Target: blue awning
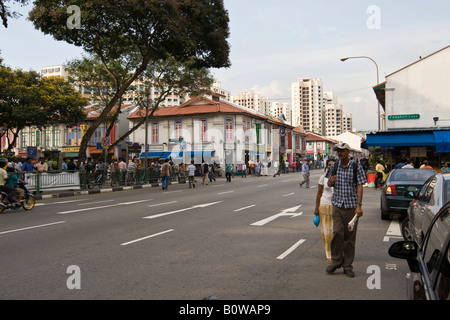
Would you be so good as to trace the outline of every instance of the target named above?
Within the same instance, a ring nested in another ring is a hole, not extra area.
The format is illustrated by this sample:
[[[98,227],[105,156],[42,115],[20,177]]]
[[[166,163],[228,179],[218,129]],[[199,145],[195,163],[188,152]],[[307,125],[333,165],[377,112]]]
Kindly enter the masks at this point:
[[[450,131],[434,131],[434,135],[436,143],[436,153],[450,153]]]
[[[188,151],[187,154],[189,156],[192,158],[200,157],[204,157],[211,158],[214,151]]]
[[[160,158],[163,153],[161,152],[147,152],[147,158]],[[144,152],[140,154],[139,158],[145,158],[145,152]]]
[[[163,160],[167,159],[171,157],[171,152],[164,152],[160,157],[161,160]]]
[[[369,146],[387,147],[404,146],[436,146],[435,135],[431,132],[424,132],[420,133],[416,132],[407,133],[401,132],[403,133],[384,133],[368,134],[367,136],[366,145]]]

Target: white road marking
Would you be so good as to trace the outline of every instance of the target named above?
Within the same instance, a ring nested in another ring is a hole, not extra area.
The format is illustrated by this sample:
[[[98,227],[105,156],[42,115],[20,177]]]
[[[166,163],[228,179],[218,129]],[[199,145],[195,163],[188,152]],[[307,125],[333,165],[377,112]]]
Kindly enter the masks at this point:
[[[32,229],[49,226],[59,224],[67,222],[65,221],[61,221],[57,222],[40,225],[28,227],[12,230],[1,232],[0,231],[0,235],[3,234],[11,233],[21,231]]]
[[[93,204],[108,202],[115,201],[111,199],[112,200],[105,200],[93,202],[85,203],[77,204],[80,206],[88,205]]]
[[[268,186],[267,184],[265,184],[257,186],[258,188]]]
[[[402,235],[399,221],[397,220],[392,220],[386,234],[383,239],[384,242],[389,242],[389,239],[392,238],[398,239],[398,238],[402,239],[403,238]]]
[[[70,200],[68,201],[61,201],[49,203],[36,203],[35,206],[42,206],[56,204],[62,204],[75,202],[84,201],[86,200]]]
[[[233,191],[224,191],[226,192],[217,193],[217,195],[221,195],[235,192]]]
[[[120,203],[109,205],[95,207],[87,208],[72,210],[60,212],[56,213],[59,214],[65,214],[78,212],[94,210],[98,209],[102,209],[111,207],[123,205],[127,205],[139,203],[148,201],[152,201],[154,199],[147,199],[145,200],[141,200],[128,202]]]
[[[179,201],[171,201],[169,202],[161,203],[147,206],[150,207],[160,206],[163,205],[170,204],[178,202]]]
[[[304,242],[307,240],[305,239],[301,239],[282,254],[276,258],[280,260],[283,259],[293,251]]]
[[[290,194],[286,194],[281,197],[287,197],[293,195],[295,195],[295,193],[288,193]]]
[[[144,237],[134,240],[124,243],[120,244],[123,246],[124,246],[137,242],[148,239],[154,237],[170,232],[174,231],[174,229],[171,229],[158,233]]]
[[[298,206],[282,210],[283,211],[279,213],[264,219],[251,224],[253,226],[262,226],[273,220],[277,219],[278,217],[285,216],[291,216],[291,218],[293,218],[302,215],[303,212],[298,213],[294,213],[303,205],[300,205]]]
[[[143,217],[145,219],[153,219],[168,215],[190,210],[198,208],[204,208],[221,202],[223,201],[217,201],[219,202],[215,202],[197,205],[187,208],[180,209],[172,211],[154,215]]]
[[[243,207],[232,211],[236,212],[244,210],[252,207],[257,206],[253,204],[254,205],[250,205],[245,207]]]

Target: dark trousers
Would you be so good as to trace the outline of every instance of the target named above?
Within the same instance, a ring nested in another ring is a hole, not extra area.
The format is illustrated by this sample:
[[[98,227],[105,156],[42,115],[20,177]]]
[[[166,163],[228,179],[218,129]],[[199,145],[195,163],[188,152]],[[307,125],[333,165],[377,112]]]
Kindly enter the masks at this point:
[[[331,243],[331,249],[332,263],[336,265],[341,265],[346,270],[352,270],[352,265],[355,254],[355,244],[357,229],[357,222],[352,231],[348,231],[348,223],[352,220],[355,215],[355,208],[346,209],[333,206],[332,216],[333,220],[333,237]]]

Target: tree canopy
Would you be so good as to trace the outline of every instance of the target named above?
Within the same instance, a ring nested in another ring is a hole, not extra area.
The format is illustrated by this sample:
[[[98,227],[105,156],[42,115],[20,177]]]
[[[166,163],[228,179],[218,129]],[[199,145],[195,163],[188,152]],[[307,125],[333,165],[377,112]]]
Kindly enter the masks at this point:
[[[14,70],[0,64],[0,125],[3,129],[3,133],[12,132],[14,136],[13,141],[10,141],[9,148],[13,147],[20,131],[27,126],[34,126],[42,128],[48,125],[64,123],[75,123],[84,119],[83,107],[88,103],[68,82],[62,79],[55,78],[51,79],[42,79],[36,71],[24,71],[20,69]]]
[[[114,95],[107,104],[102,113],[88,129],[83,137],[80,147],[80,161],[84,161],[87,145],[94,131],[116,105],[126,90],[147,68],[150,61],[172,57],[177,61],[182,62],[190,60],[195,68],[216,68],[229,67],[229,45],[227,40],[229,36],[228,15],[222,0],[74,0],[35,0],[33,8],[29,16],[36,28],[58,40],[82,47],[86,52],[99,58],[105,71],[109,74],[113,86]],[[72,5],[79,7],[80,23],[75,29],[68,28],[67,23],[71,15],[67,13],[67,8]],[[123,80],[115,70],[122,70],[128,68],[127,77]]]

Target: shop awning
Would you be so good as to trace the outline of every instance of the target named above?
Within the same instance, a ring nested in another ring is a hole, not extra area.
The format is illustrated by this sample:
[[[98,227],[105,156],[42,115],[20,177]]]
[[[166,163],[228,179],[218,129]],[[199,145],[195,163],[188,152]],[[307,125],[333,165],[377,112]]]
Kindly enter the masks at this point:
[[[368,134],[367,136],[366,145],[376,147],[376,146],[381,147],[410,146],[436,146],[435,135],[431,132],[415,132],[407,133],[401,132],[403,133],[384,133]]]
[[[436,153],[450,153],[450,131],[434,131],[434,135],[436,144]]]
[[[163,153],[164,152],[147,152],[147,158],[160,158]],[[145,158],[145,152],[144,152],[140,154],[139,158]]]
[[[160,157],[161,160],[163,160],[167,159],[171,157],[171,152],[164,152]]]

